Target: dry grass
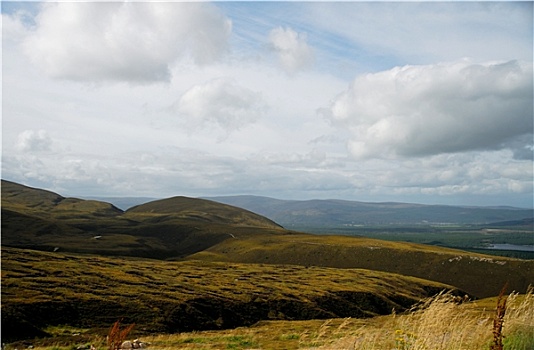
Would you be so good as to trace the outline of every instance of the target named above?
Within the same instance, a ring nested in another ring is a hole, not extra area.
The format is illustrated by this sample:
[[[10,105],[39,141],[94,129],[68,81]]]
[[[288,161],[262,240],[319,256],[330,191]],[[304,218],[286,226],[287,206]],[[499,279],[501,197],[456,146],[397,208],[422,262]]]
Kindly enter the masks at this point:
[[[503,329],[504,319],[506,311],[506,306],[507,300],[504,296],[506,291],[507,285],[505,285],[498,296],[496,310],[493,320],[493,343],[490,348],[492,350],[503,350],[503,336],[502,331]]]
[[[359,328],[352,330],[353,334],[323,346],[318,349],[356,349],[360,350],[383,349],[406,350],[467,350],[494,349],[492,344],[494,329],[492,311],[483,309],[477,309],[476,305],[459,303],[457,299],[449,294],[440,294],[424,303],[407,314],[382,317],[382,322],[375,322]],[[525,296],[513,293],[508,296],[505,304],[500,297],[497,306],[497,317],[502,330],[500,334],[504,350],[528,350],[534,348],[534,302],[533,291],[531,288]],[[506,307],[506,314],[502,311]]]

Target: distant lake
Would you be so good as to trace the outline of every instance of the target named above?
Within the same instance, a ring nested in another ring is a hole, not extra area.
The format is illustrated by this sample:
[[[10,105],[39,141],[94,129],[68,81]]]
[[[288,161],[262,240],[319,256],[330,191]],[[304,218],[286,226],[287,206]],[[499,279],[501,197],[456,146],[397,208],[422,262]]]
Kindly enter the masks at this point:
[[[484,249],[504,250],[523,251],[534,252],[534,245],[524,245],[504,244],[493,244],[491,245],[485,246]]]

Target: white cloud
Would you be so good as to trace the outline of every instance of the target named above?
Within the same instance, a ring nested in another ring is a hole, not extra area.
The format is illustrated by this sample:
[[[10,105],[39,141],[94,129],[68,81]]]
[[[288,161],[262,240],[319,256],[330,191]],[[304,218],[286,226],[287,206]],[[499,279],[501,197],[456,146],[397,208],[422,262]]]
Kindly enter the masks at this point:
[[[149,82],[170,80],[170,67],[177,59],[189,55],[199,64],[209,63],[220,57],[227,47],[227,41],[231,32],[231,22],[220,13],[216,7],[206,3],[120,2],[97,3],[93,2],[62,2],[58,3],[45,3],[40,13],[35,19],[36,24],[23,43],[26,52],[35,64],[52,77],[57,78],[86,81],[109,81]]]
[[[204,84],[195,86],[188,90],[180,99],[175,106],[175,110],[182,116],[186,117],[188,122],[194,127],[200,127],[207,124],[215,125],[227,131],[235,130],[253,122],[261,116],[266,107],[262,100],[261,94],[239,85],[235,81],[227,79],[215,79]]]
[[[52,140],[48,133],[44,130],[37,130],[39,131],[31,130],[26,130],[18,135],[17,143],[15,147],[17,149],[24,152],[33,152],[31,153],[51,151]]]
[[[504,63],[473,64],[465,61],[419,66],[404,66],[381,72],[357,77],[348,90],[339,95],[328,109],[322,110],[334,124],[351,131],[349,146],[350,152],[357,158],[379,157],[418,156],[474,150],[489,150],[500,149],[513,144],[510,140],[525,139],[524,135],[529,135],[532,141],[533,122],[532,87],[532,65],[513,61]],[[516,148],[526,146],[515,144]]]
[[[269,40],[273,50],[277,53],[280,64],[285,71],[289,73],[294,73],[299,70],[308,67],[313,63],[314,55],[312,48],[307,44],[307,37],[305,33],[298,33],[290,28],[277,27],[270,32],[269,36]]]
[[[242,194],[253,194],[292,199],[338,198],[373,201],[409,201],[433,203],[503,205],[503,198],[512,194],[516,205],[529,206],[532,201],[532,167],[530,163],[510,159],[509,151],[488,152],[481,155],[476,152],[453,154],[445,154],[406,160],[368,160],[357,162],[320,153],[299,153],[289,150],[285,153],[259,153],[246,158],[224,157],[190,148],[169,148],[164,151],[148,152],[134,150],[130,153],[110,154],[54,154],[50,152],[37,156],[29,154],[6,155],[3,160],[4,174],[8,179],[25,183],[45,183],[46,187],[66,195],[91,195],[100,194],[128,196],[154,196],[169,197],[177,194],[191,196]]]
[[[471,56],[474,62],[505,62],[512,59],[532,59],[532,14],[532,4],[426,3],[240,3],[107,3],[102,4],[30,3],[27,13],[8,11],[3,15],[3,145],[2,174],[8,179],[70,195],[147,196],[256,194],[288,199],[335,198],[375,201],[404,201],[475,205],[532,205],[532,66],[520,62],[474,64],[457,59]],[[133,84],[82,84],[78,82],[128,81]],[[310,62],[311,54],[316,57],[312,69],[299,71]],[[136,84],[168,79],[166,84]],[[277,67],[268,59],[282,59]],[[325,116],[316,112],[326,106]],[[228,55],[221,56],[229,45]]]
[[[24,11],[19,11],[11,15],[1,14],[2,26],[2,41],[21,42],[27,34],[27,29],[23,23],[24,19],[27,15]]]

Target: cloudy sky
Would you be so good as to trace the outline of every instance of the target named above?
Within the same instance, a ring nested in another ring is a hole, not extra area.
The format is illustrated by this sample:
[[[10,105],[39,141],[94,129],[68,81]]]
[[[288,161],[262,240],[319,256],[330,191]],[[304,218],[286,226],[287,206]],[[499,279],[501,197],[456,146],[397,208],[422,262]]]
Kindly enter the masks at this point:
[[[133,2],[64,2],[60,3],[2,2],[2,178],[72,196],[146,196],[155,197],[253,194],[285,199],[335,198],[368,201],[400,201],[439,204],[533,206],[533,2],[213,2]]]

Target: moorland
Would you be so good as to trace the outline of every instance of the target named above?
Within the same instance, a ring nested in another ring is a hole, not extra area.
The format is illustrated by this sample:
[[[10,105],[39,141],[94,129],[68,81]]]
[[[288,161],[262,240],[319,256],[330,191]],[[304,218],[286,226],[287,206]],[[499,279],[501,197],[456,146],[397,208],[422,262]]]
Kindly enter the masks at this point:
[[[175,197],[153,201],[122,210],[107,202],[64,197],[55,193],[2,180],[2,340],[10,342],[57,335],[56,328],[90,330],[95,334],[105,335],[112,323],[119,319],[136,325],[136,330],[141,335],[255,327],[265,322],[313,322],[319,320],[347,318],[376,320],[378,316],[404,312],[419,302],[444,291],[473,300],[497,296],[506,283],[510,291],[525,293],[534,280],[532,260],[492,256],[434,245],[383,240],[360,236],[339,234],[312,234],[286,229],[273,220],[245,209],[205,199]]]

